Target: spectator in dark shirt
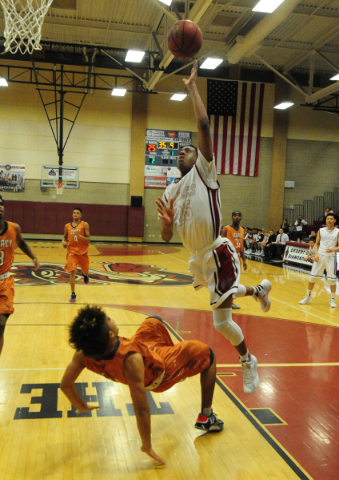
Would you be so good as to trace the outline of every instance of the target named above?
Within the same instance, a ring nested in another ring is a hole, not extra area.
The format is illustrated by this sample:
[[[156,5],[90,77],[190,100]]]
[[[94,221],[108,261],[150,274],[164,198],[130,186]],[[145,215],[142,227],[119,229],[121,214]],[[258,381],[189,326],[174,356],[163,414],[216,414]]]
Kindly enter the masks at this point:
[[[268,237],[266,245],[264,247],[264,256],[266,257],[271,256],[271,251],[272,245],[276,240],[276,236],[273,231],[274,230],[270,230],[269,233],[269,237]]]

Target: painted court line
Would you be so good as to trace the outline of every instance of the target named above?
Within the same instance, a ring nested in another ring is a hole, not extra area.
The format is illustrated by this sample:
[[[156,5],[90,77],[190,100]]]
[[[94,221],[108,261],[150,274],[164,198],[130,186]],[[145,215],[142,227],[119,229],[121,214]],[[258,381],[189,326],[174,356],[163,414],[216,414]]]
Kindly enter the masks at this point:
[[[270,363],[267,364],[263,363],[258,363],[257,366],[260,367],[304,367],[325,366],[339,366],[339,362],[330,362],[324,363],[326,362],[322,363],[276,363],[278,364]],[[238,368],[242,368],[240,364],[217,364],[217,367]]]

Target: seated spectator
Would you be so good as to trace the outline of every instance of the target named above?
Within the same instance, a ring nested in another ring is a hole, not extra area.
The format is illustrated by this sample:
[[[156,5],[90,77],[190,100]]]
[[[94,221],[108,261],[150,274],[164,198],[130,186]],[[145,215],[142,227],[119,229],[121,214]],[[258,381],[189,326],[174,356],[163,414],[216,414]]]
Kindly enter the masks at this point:
[[[284,232],[289,234],[296,231],[296,227],[291,223],[290,222],[288,232]]]
[[[257,240],[258,234],[258,228],[253,228],[252,233],[252,237],[247,240],[246,242],[247,246],[247,250],[245,250],[245,253],[250,254],[252,254],[252,250],[253,242],[254,244]]]
[[[308,237],[303,240],[307,243],[310,243],[311,241],[315,242],[316,241],[316,237],[317,237],[316,233],[313,229]]]
[[[314,249],[315,242],[314,240],[310,240],[309,243],[309,249],[307,254],[305,258],[305,261],[308,262],[313,263],[314,261],[315,250]]]
[[[263,249],[264,251],[264,257],[272,256],[271,255],[271,251],[272,245],[276,240],[276,236],[273,231],[274,230],[270,230],[269,233],[266,244],[265,244]]]
[[[244,238],[245,252],[246,253],[248,253],[249,247],[249,246],[252,242],[253,238],[253,232],[252,228],[248,227],[247,230],[247,232]]]
[[[269,235],[269,232],[264,232],[264,237],[263,241],[257,243],[258,247],[257,250],[256,255],[260,256],[264,256],[264,247],[267,243]]]
[[[284,232],[284,233],[288,233],[289,231],[289,225],[287,219],[284,219],[281,225],[280,224],[280,228],[282,228]]]
[[[289,241],[289,236],[283,232],[283,229],[281,228],[278,235],[277,236],[276,240],[272,245],[272,258],[281,258],[281,256],[284,252],[286,246],[286,242]]]
[[[251,246],[251,253],[255,255],[257,254],[258,250],[258,244],[264,240],[264,235],[261,229],[257,229],[257,235],[256,233],[253,237],[253,242]]]

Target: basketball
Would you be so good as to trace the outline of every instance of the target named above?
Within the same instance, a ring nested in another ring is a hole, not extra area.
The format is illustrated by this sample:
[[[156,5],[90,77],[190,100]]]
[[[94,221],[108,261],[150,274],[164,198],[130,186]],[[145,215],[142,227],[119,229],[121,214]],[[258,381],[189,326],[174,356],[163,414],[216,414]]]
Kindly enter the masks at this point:
[[[189,20],[181,20],[172,25],[168,32],[167,39],[169,49],[174,56],[180,59],[189,59],[195,56],[199,51],[202,45],[202,33],[199,27],[193,22]]]

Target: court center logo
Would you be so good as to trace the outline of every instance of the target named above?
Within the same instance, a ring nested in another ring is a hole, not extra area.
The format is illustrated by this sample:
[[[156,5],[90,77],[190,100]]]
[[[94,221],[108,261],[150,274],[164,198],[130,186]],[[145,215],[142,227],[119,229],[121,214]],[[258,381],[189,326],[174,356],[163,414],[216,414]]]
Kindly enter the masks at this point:
[[[120,283],[118,284],[161,286],[184,286],[192,284],[192,275],[184,274],[173,272],[169,272],[161,268],[151,265],[128,263],[94,262],[93,263],[102,265],[105,271],[93,268],[90,268],[88,273],[91,285],[107,286],[113,284]],[[32,270],[32,263],[28,262],[13,263],[11,271],[13,275],[16,286],[47,286],[61,284],[68,284],[70,275],[63,270],[64,264],[54,263],[43,263],[37,272]],[[76,273],[76,282],[83,282],[83,276],[79,269]]]

